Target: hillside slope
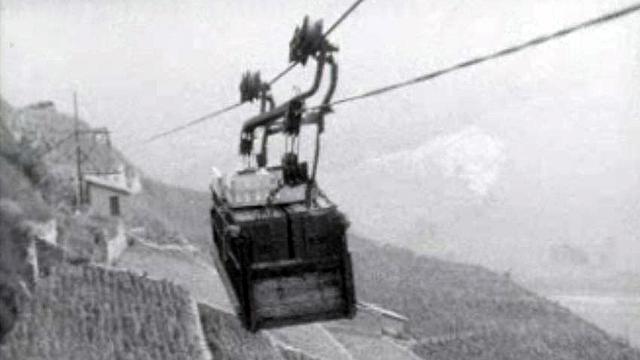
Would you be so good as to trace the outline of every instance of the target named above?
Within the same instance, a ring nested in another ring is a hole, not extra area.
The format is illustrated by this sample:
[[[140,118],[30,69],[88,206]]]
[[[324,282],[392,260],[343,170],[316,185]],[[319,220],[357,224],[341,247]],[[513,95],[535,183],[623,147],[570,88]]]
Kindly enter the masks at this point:
[[[152,280],[139,271],[127,272],[102,268],[94,262],[89,253],[95,246],[91,228],[109,226],[93,217],[90,205],[73,212],[73,190],[68,198],[61,195],[72,186],[73,171],[69,166],[70,158],[61,146],[52,148],[46,157],[42,155],[49,147],[41,147],[42,132],[55,125],[44,123],[44,130],[36,126],[41,123],[35,120],[31,135],[18,142],[4,120],[13,120],[18,112],[2,101],[0,124],[0,262],[0,340],[5,340],[0,347],[0,359],[207,359],[214,332],[225,339],[235,339],[243,335],[240,323],[224,324],[235,319],[225,316],[211,324],[212,315],[200,317],[194,300],[199,298],[168,281],[166,276]],[[175,197],[164,197],[162,185],[149,182],[150,191],[139,197],[131,212],[139,217],[126,219],[131,227],[136,221],[159,234],[158,242],[186,242],[186,237],[167,220],[167,201],[178,201]],[[41,267],[40,280],[24,285],[28,280],[23,271],[31,269],[35,257],[40,263],[40,252],[29,260],[33,236],[27,225],[52,219],[57,220],[57,245],[50,245],[59,256],[47,260],[47,268]],[[240,346],[254,352],[257,359],[267,350],[279,357],[280,352],[264,336],[245,337]],[[238,358],[233,345],[216,350],[217,358]],[[65,122],[68,117],[53,112],[37,116],[46,116],[48,120]],[[23,119],[32,120],[30,111],[24,111]],[[169,269],[167,259],[162,259],[164,268]],[[114,154],[103,153],[107,160]],[[163,248],[152,243],[151,249]],[[181,279],[190,274],[178,273]],[[65,264],[65,262],[83,263],[79,265]],[[177,227],[188,226],[176,221]],[[181,249],[173,244],[168,248]],[[184,192],[180,191],[176,195],[182,197]],[[171,253],[174,260],[177,253]]]
[[[640,359],[640,353],[624,342],[615,339],[594,326],[573,315],[570,311],[531,292],[516,284],[505,275],[499,275],[484,268],[454,263],[424,256],[417,256],[413,252],[389,246],[380,246],[369,240],[352,234],[350,238],[353,256],[357,293],[358,297],[381,305],[404,314],[410,318],[410,331],[417,341],[412,350],[426,359],[474,358],[481,359],[506,358],[536,359],[554,356],[565,359]],[[205,215],[207,211],[207,194],[200,194],[193,203],[173,203],[171,211],[178,212],[185,206],[199,208]],[[201,238],[209,238],[208,224],[197,228]],[[356,335],[359,325],[356,321],[347,322]],[[336,337],[340,338],[345,336],[337,333]],[[182,191],[174,187],[173,192]]]
[[[52,213],[41,195],[34,188],[33,182],[39,177],[39,163],[27,152],[25,148],[14,139],[6,124],[6,119],[12,111],[8,104],[0,98],[0,343],[13,327],[18,315],[19,302],[18,295],[22,292],[28,276],[27,245],[22,239],[27,235],[28,231],[25,225],[27,221],[43,221],[52,218]]]
[[[3,121],[0,131],[0,149],[15,163],[23,167],[20,170],[32,178],[34,189],[39,191],[48,203],[55,208],[70,208],[74,201],[75,152],[76,144],[73,138],[74,120],[70,115],[59,112],[53,107],[43,109],[28,107],[15,109],[2,98],[1,111]],[[86,131],[93,129],[84,119],[79,119],[78,126],[81,133],[79,138],[80,148],[86,156],[82,166],[84,172],[122,170],[128,183],[140,180],[143,191],[133,195],[128,200],[131,210],[124,213],[124,219],[129,228],[142,228],[149,239],[157,243],[170,243],[185,244],[185,237],[189,237],[191,242],[204,244],[205,240],[198,229],[206,224],[207,217],[195,203],[203,204],[207,202],[207,197],[200,199],[202,193],[186,190],[175,191],[161,182],[147,178],[103,137],[89,135]],[[19,141],[13,138],[12,134],[16,134],[20,137]]]
[[[529,291],[516,284],[506,275],[500,275],[479,266],[471,266],[436,259],[391,246],[380,246],[369,240],[351,233],[350,240],[353,257],[357,296],[399,312],[410,318],[410,331],[417,341],[411,349],[425,359],[469,359],[517,358],[522,359],[556,358],[571,359],[640,359],[640,353],[624,342],[619,341],[573,314],[568,310]],[[208,215],[208,194],[186,191],[184,198],[191,197],[191,202],[174,202],[154,210],[160,213],[195,213],[199,222]],[[197,234],[197,239],[207,239],[204,243],[197,241],[199,246],[209,246],[210,229],[206,219],[203,225],[191,227],[190,231]],[[165,192],[178,194],[184,191],[167,185]],[[348,322],[356,335],[360,323]],[[337,338],[345,337],[336,333]]]
[[[500,275],[478,266],[470,266],[418,255],[410,251],[390,246],[381,246],[365,238],[351,234],[350,241],[353,257],[357,296],[409,316],[409,331],[416,341],[410,348],[424,359],[484,359],[507,358],[530,359],[554,358],[571,359],[640,359],[640,352],[579,318],[566,309],[531,292],[514,283],[507,275]],[[189,192],[190,196],[195,195],[193,203],[180,202],[171,204],[171,212],[200,210],[199,218],[208,211],[208,194]],[[341,322],[344,326],[334,327],[334,337],[357,349],[352,343],[363,329],[357,320]],[[173,259],[164,257],[161,264],[152,260],[145,265],[150,270],[172,261],[181,263],[180,256],[176,255]],[[210,230],[207,224],[190,230],[199,232],[199,238],[208,239]],[[184,276],[186,283],[193,282],[189,278],[196,275],[182,275],[175,273],[170,278]],[[374,349],[363,342],[364,352]],[[396,355],[400,356],[405,350],[399,346]],[[180,188],[171,188],[170,192],[181,193]],[[131,258],[126,253],[123,259]],[[130,254],[137,259],[141,257]]]
[[[209,196],[204,193],[186,189],[178,189],[155,180],[143,178],[142,183],[143,191],[131,197],[131,212],[124,215],[132,227],[143,226],[147,228],[147,238],[158,243],[173,243],[184,244],[187,237],[190,243],[204,249],[209,242],[209,234],[201,230],[209,226],[208,218]]]
[[[367,239],[351,234],[350,239],[353,258],[357,296],[406,315],[409,319],[409,332],[416,342],[400,349],[399,354],[411,350],[424,359],[628,359],[640,359],[640,352],[627,344],[617,340],[563,308],[519,286],[505,275],[499,275],[482,267],[459,264],[423,256],[391,246],[380,246]],[[174,242],[182,244],[190,242],[206,253],[211,243],[208,219],[209,194],[181,189],[145,180],[145,191],[134,198],[129,226],[146,226],[149,239],[161,243]],[[141,256],[131,252],[124,255],[121,265],[159,277],[183,284],[188,287],[209,286],[210,282],[202,281],[190,271],[188,265],[197,266],[199,261],[209,261],[205,255],[183,259],[184,253],[162,252],[162,256],[146,253]],[[353,341],[365,326],[356,320],[343,321],[339,331],[333,336],[344,341],[345,346],[354,346]],[[210,344],[224,344],[233,350],[237,344],[233,339],[238,337],[256,341],[254,350],[265,344],[263,338],[243,337],[243,330],[234,325],[229,325],[231,339],[208,339]],[[296,341],[312,343],[313,339],[291,328],[286,331],[288,335],[304,335]],[[213,289],[192,292],[198,298],[207,298]],[[171,272],[172,265],[183,262],[185,266],[182,271]],[[219,285],[211,284],[218,293],[224,291]],[[215,276],[214,272],[204,271],[203,276]],[[314,343],[321,348],[331,343]],[[211,333],[216,335],[218,330],[215,324]],[[293,336],[282,336],[284,342]],[[215,305],[216,299],[211,297],[210,303]],[[374,351],[368,346],[363,352]]]
[[[417,340],[413,350],[426,359],[495,359],[499,358],[518,359],[640,359],[640,351],[632,348],[625,342],[615,339],[593,325],[577,317],[568,310],[529,291],[516,284],[505,275],[499,275],[481,267],[454,263],[424,256],[418,256],[410,251],[387,246],[379,246],[356,236],[351,236],[358,296],[405,314],[409,317],[410,330]]]

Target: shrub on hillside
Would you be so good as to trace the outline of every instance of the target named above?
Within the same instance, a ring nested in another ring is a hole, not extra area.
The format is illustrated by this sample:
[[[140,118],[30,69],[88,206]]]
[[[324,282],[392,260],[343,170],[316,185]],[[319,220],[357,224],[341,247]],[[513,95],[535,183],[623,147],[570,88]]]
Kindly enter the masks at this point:
[[[75,202],[75,189],[72,175],[74,170],[69,167],[59,166],[49,166],[47,174],[42,178],[38,184],[38,187],[45,201],[53,207],[56,208],[70,210]]]
[[[63,212],[57,212],[56,216],[59,226],[58,243],[67,250],[67,255],[70,260],[83,262],[90,261],[100,261],[105,258],[105,248],[99,245],[108,239],[114,236],[117,230],[117,220],[87,212],[76,214],[66,214]]]
[[[47,171],[45,163],[42,160],[38,150],[34,148],[26,141],[22,141],[11,147],[4,147],[2,155],[21,170],[33,184],[37,184],[46,175]]]
[[[39,192],[34,189],[33,185],[17,167],[13,165],[0,155],[0,199],[4,198],[16,202],[24,213],[25,217],[32,220],[43,221],[51,218],[51,212]]]
[[[27,261],[28,233],[27,229],[22,225],[24,218],[24,214],[18,203],[5,199],[0,199],[0,343],[5,335],[11,330],[18,315],[19,307],[18,297],[22,287],[20,283],[25,281],[29,267]]]

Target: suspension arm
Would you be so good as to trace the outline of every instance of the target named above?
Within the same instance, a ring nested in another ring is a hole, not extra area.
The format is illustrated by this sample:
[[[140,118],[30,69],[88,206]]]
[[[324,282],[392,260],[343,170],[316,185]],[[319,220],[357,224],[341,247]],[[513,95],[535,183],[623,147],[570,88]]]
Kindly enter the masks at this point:
[[[302,101],[314,95],[317,91],[320,85],[321,80],[325,63],[325,54],[323,51],[318,57],[315,77],[311,88],[302,93],[297,95],[288,101],[272,110],[253,117],[246,121],[243,125],[242,132],[245,133],[252,133],[257,128],[261,126],[266,126],[280,118],[284,117],[289,108],[289,105],[293,102]]]

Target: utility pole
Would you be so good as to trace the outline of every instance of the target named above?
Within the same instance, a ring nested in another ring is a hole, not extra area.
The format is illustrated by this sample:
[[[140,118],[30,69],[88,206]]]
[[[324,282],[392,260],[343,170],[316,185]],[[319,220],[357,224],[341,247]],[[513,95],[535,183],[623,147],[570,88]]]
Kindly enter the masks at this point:
[[[75,91],[73,95],[74,113],[74,135],[76,146],[76,194],[75,205],[76,211],[79,211],[81,205],[83,201],[82,186],[82,173],[81,164],[82,160],[81,157],[81,150],[80,141],[78,109],[77,100],[77,95]]]
[[[107,175],[120,174],[120,171],[110,170],[102,170],[91,161],[90,155],[95,147],[96,136],[102,136],[106,141],[107,148],[111,149],[110,132],[106,127],[80,130],[80,121],[78,111],[78,105],[77,94],[74,90],[73,96],[74,116],[74,130],[69,136],[55,144],[48,150],[44,152],[44,154],[65,142],[73,136],[75,143],[75,161],[76,165],[75,184],[75,210],[77,214],[80,210],[81,206],[86,202],[84,190],[84,176],[88,174],[95,175]],[[87,152],[83,151],[81,141],[82,137],[88,135],[92,137],[93,145]],[[83,163],[88,162],[94,165],[94,170],[88,170],[83,167]]]

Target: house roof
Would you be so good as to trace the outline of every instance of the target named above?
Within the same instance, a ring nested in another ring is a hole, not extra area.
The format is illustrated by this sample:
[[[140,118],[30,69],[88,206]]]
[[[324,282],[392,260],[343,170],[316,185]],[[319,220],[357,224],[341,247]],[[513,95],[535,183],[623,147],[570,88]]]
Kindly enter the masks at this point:
[[[92,175],[88,175],[84,177],[84,181],[89,184],[110,190],[111,191],[119,193],[123,195],[131,195],[132,191],[127,187],[104,178],[98,176]]]
[[[398,313],[371,303],[359,302],[358,304],[360,309],[365,310],[363,311],[368,311],[379,314],[384,317],[393,319],[402,322],[408,322],[408,318]]]

